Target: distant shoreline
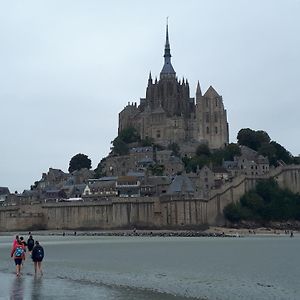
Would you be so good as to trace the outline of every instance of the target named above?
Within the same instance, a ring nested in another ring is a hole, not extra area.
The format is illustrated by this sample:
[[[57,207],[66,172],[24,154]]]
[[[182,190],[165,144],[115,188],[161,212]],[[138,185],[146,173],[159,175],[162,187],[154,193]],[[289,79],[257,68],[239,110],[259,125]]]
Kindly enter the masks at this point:
[[[119,229],[113,230],[43,230],[30,231],[33,236],[116,236],[123,237],[121,236],[136,237],[230,237],[261,236],[289,236],[292,230],[295,235],[299,234],[299,230],[294,230],[272,229],[263,227],[251,229],[241,228],[217,227],[210,227],[205,230],[159,230],[155,229],[151,230],[140,229],[124,230]],[[13,231],[11,232],[0,232],[0,236],[12,236],[18,234],[28,237],[29,233],[28,231]]]

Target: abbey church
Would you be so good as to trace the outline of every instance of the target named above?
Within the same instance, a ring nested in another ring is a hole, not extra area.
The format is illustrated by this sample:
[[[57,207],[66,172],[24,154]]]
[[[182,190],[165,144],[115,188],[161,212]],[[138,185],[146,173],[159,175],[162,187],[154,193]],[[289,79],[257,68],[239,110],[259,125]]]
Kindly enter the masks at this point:
[[[176,143],[180,145],[191,142],[202,143],[206,143],[210,149],[218,149],[228,144],[229,138],[227,117],[222,98],[211,85],[203,95],[198,81],[195,98],[190,96],[190,90],[188,81],[184,79],[178,80],[176,73],[172,65],[168,29],[168,24],[166,30],[166,39],[164,53],[164,64],[160,74],[159,80],[153,80],[150,72],[148,84],[146,91],[146,97],[140,99],[140,104],[134,103],[129,103],[119,114],[119,133],[123,130],[129,127],[134,127],[139,133],[142,139],[151,138],[158,144],[165,146],[172,143]]]

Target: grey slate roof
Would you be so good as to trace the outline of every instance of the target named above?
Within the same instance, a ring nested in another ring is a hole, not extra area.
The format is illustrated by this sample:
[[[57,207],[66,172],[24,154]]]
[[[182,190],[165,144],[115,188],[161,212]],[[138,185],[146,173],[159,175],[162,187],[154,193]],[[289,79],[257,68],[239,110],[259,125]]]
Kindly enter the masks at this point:
[[[10,193],[9,189],[7,188],[9,187],[0,187],[0,195],[9,195]]]
[[[148,157],[144,157],[146,158],[142,158],[142,159],[137,162],[139,163],[154,163],[153,159]]]
[[[195,191],[195,190],[191,181],[187,176],[183,175],[176,175],[172,183],[170,185],[167,191],[167,194],[171,195],[174,194],[179,194],[194,193]]]
[[[173,75],[173,74],[175,75],[176,73],[170,61],[166,61],[164,64],[164,65],[161,71],[161,74],[169,74]]]
[[[129,171],[127,174],[127,176],[131,176],[141,178],[145,177],[145,173],[143,172],[139,172]]]

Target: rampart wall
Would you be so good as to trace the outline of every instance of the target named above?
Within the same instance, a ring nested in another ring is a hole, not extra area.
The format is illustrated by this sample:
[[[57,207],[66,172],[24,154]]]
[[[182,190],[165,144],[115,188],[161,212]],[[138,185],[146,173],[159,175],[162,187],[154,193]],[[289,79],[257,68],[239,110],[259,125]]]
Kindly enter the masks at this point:
[[[276,179],[280,186],[287,188],[294,192],[300,192],[300,166],[288,166],[284,167],[279,167],[270,171],[268,175],[258,177],[244,176],[239,176],[232,181],[225,184],[219,189],[213,190],[209,199],[199,199],[194,197],[182,196],[147,197],[135,198],[114,198],[97,202],[91,202],[69,203],[65,202],[49,204],[29,205],[0,207],[0,231],[32,230],[37,229],[104,229],[142,227],[155,228],[174,228],[195,227],[206,224],[213,225],[223,225],[225,221],[222,213],[225,206],[232,202],[237,202],[244,193],[254,188],[258,180],[272,177]]]

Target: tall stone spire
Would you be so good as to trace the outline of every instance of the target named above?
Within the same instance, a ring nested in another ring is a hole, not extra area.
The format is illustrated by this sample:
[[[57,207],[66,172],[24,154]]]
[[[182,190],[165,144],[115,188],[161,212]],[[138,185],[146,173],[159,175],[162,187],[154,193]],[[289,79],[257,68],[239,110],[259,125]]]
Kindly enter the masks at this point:
[[[198,80],[196,91],[196,97],[201,97],[202,95],[202,94],[199,81]]]
[[[166,40],[164,52],[164,65],[160,74],[160,77],[166,77],[164,76],[171,77],[175,77],[176,73],[173,68],[172,63],[171,65],[171,60],[170,45],[169,41],[168,24],[168,20],[167,18],[166,31]]]
[[[151,83],[152,85],[152,77],[151,72],[150,70],[148,81],[149,85]]]

